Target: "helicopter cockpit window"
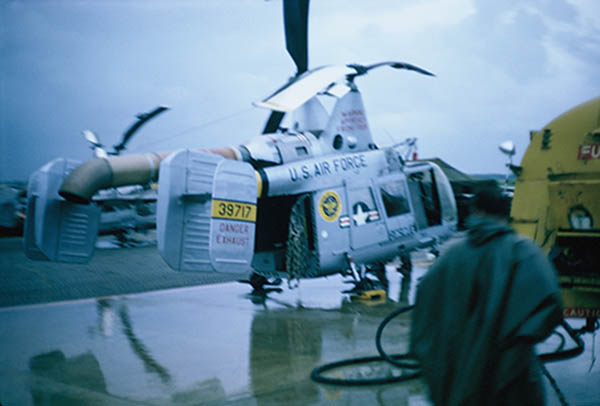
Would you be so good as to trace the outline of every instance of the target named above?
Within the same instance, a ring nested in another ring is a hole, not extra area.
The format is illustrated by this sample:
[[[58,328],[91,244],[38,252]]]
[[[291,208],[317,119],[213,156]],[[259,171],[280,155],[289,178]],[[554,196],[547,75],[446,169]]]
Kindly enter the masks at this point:
[[[452,188],[450,184],[447,179],[442,175],[443,173],[439,167],[434,167],[434,172],[436,180],[436,184],[442,213],[442,217],[444,221],[451,222],[457,221],[457,213],[456,202]]]
[[[392,217],[406,214],[410,212],[409,204],[407,199],[407,195],[404,183],[399,181],[384,184],[380,188],[381,195],[387,216]]]

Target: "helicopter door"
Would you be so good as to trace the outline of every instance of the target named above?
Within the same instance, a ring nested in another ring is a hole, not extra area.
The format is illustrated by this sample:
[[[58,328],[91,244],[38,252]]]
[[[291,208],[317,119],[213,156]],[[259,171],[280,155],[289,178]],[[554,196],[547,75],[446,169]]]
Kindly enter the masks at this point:
[[[343,221],[350,226],[351,244],[352,249],[357,249],[380,242],[387,239],[385,226],[382,220],[382,216],[379,211],[374,199],[373,188],[368,184],[357,186],[354,184],[347,187],[348,215],[347,220],[343,219]]]
[[[319,263],[321,269],[328,269],[339,268],[345,261],[344,256],[347,252],[350,244],[349,237],[349,220],[345,190],[341,187],[336,187],[315,192],[313,196],[314,219],[316,228],[316,239],[318,243]]]
[[[377,184],[377,194],[381,200],[388,229],[388,234],[391,239],[398,239],[412,234],[416,231],[415,218],[411,211],[408,194],[408,190],[405,177],[394,174],[395,175],[383,177]]]

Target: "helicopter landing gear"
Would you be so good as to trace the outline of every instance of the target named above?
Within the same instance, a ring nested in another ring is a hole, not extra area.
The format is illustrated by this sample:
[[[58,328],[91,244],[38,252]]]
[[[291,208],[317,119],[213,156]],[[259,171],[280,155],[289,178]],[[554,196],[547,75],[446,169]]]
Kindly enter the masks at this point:
[[[366,270],[367,274],[372,273],[376,278],[380,285],[387,291],[389,286],[389,281],[387,277],[386,272],[385,264],[381,263],[376,263],[371,265],[367,265]]]
[[[345,283],[355,284],[353,288],[342,291],[342,293],[350,294],[352,299],[367,300],[385,299],[387,295],[387,278],[385,275],[385,266],[380,264],[370,268],[363,265],[358,266],[349,255],[345,255],[349,266],[349,270],[353,280],[345,281]],[[377,280],[371,278],[366,275],[369,271],[373,273],[377,276]]]
[[[265,286],[279,286],[282,282],[280,278],[277,278],[272,281],[270,281],[265,277],[255,272],[253,272],[248,280],[239,280],[238,282],[242,283],[246,283],[252,286],[253,290],[250,295],[265,295],[271,292],[282,292],[282,288],[265,288]]]
[[[353,288],[342,291],[342,293],[345,293],[353,295],[360,295],[366,292],[375,291],[383,291],[385,296],[385,287],[377,280],[372,279],[365,276],[363,279],[357,280],[346,281],[343,283],[354,284]]]
[[[397,272],[402,275],[400,294],[399,299],[400,303],[408,303],[410,287],[411,287],[412,274],[412,270],[413,266],[411,257],[409,253],[404,253],[400,255],[400,259],[402,263],[399,267],[396,268]]]
[[[412,261],[410,254],[411,253],[402,253],[399,257],[401,264],[400,266],[396,268],[397,271],[405,277],[408,276],[410,277],[412,270],[413,266]]]

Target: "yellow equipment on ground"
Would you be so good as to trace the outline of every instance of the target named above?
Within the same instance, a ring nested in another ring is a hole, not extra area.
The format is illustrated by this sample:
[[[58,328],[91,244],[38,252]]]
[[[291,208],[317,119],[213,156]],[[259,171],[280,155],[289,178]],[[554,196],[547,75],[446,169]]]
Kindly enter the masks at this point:
[[[541,130],[530,132],[530,143],[524,155],[520,166],[510,166],[517,176],[511,212],[514,228],[519,232],[530,237],[546,251],[556,267],[559,274],[565,309],[565,317],[577,317],[592,320],[600,317],[600,96],[576,107],[554,119]]]
[[[387,295],[385,289],[375,289],[371,290],[363,291],[350,296],[352,300],[367,301],[380,301],[383,303],[385,302]]]

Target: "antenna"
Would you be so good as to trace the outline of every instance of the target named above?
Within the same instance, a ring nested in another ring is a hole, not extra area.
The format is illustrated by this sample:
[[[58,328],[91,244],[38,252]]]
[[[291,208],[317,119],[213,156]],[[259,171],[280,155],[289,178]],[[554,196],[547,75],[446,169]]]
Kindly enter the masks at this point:
[[[417,137],[410,137],[401,142],[394,145],[393,148],[396,148],[402,146],[406,148],[403,157],[404,161],[414,160],[417,160]]]

